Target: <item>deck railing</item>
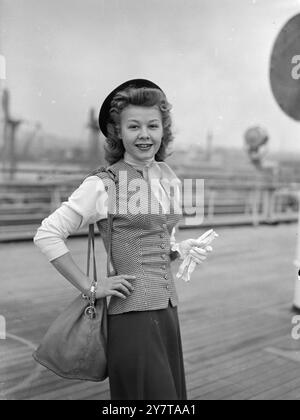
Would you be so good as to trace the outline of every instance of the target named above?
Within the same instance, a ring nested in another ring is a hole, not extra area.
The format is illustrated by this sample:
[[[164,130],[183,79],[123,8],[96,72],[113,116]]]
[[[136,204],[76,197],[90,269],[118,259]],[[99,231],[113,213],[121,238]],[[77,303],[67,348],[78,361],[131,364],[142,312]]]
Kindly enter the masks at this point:
[[[275,223],[283,221],[296,221],[298,217],[298,211],[299,207],[297,191],[300,187],[294,185],[293,189],[286,185],[281,184],[273,185],[252,185],[248,183],[234,185],[217,181],[205,183],[203,208],[204,214],[204,224],[214,225],[223,224],[251,224],[255,226],[261,223]],[[38,182],[23,182],[0,183],[0,238],[11,237],[17,237],[19,231],[21,236],[26,231],[31,232],[39,225],[43,218],[47,217],[50,213],[60,206],[81,182],[82,178],[75,180],[74,178],[69,180],[48,182],[44,181]],[[183,208],[184,221],[180,227],[194,226],[192,209]],[[192,194],[192,190],[185,193]]]

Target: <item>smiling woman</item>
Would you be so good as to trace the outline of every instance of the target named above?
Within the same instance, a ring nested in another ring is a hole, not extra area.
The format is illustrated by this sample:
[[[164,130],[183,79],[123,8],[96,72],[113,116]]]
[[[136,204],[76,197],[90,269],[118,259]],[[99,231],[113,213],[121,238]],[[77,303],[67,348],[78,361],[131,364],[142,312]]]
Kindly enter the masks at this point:
[[[163,134],[162,120],[161,118],[160,111],[157,106],[144,107],[129,105],[121,113],[119,135],[127,152],[136,158],[145,159],[155,156],[160,148]]]
[[[115,313],[111,313],[108,318],[108,366],[111,395],[112,399],[158,399],[183,400],[187,398],[181,340],[177,309],[177,295],[170,270],[169,262],[164,251],[166,234],[170,245],[170,233],[181,217],[177,215],[154,215],[148,212],[145,221],[131,216],[126,225],[122,221],[122,227],[127,230],[126,237],[132,235],[132,243],[129,255],[124,248],[125,235],[114,247],[116,266],[128,272],[138,269],[135,261],[139,260],[143,267],[143,275],[137,274],[140,280],[131,282],[135,288],[133,299],[117,303]],[[107,138],[106,158],[117,171],[124,161],[143,174],[146,167],[159,166],[165,176],[170,168],[164,162],[167,147],[173,139],[171,128],[170,105],[161,89],[151,82],[142,78],[126,82],[114,90],[103,103],[99,116],[100,128]],[[115,225],[116,233],[120,230],[117,219]],[[120,353],[120,343],[123,349]],[[127,175],[131,176],[131,169]]]
[[[134,151],[135,157],[138,151],[143,151],[146,159],[151,156],[155,157],[155,161],[164,161],[167,156],[167,149],[173,138],[171,127],[172,123],[170,114],[171,106],[168,102],[165,95],[158,86],[140,78],[140,84],[144,84],[143,88],[139,89],[134,88],[134,80],[132,85],[128,82],[126,86],[122,85],[113,91],[105,101],[100,111],[99,120],[102,132],[106,135],[107,139],[105,150],[105,156],[107,161],[112,164],[116,162],[123,157],[126,149],[124,142],[128,145],[132,145],[131,151]],[[145,146],[145,152],[141,145],[139,150],[137,146],[142,144]],[[151,146],[146,146],[147,144],[151,144]],[[106,125],[103,127],[105,121]]]
[[[107,140],[106,157],[110,164],[104,171],[97,169],[91,173],[63,205],[42,222],[34,240],[61,274],[82,292],[98,300],[110,297],[107,321],[107,357],[111,399],[116,400],[187,400],[180,327],[177,309],[179,301],[170,262],[179,257],[183,258],[193,249],[191,257],[197,264],[206,259],[206,251],[199,248],[197,240],[187,239],[176,245],[174,235],[175,227],[182,217],[182,213],[176,211],[168,186],[181,181],[164,160],[167,154],[166,148],[173,138],[171,130],[170,105],[161,89],[151,82],[143,79],[137,79],[126,82],[115,90],[105,99],[99,114],[99,125]],[[63,241],[80,227],[97,222],[106,250],[110,254],[115,274],[102,278],[95,290],[89,287],[90,281],[74,262]],[[146,206],[145,212],[123,211],[129,207],[137,192],[129,186],[142,180],[146,187],[140,190],[139,198]],[[104,187],[108,177],[107,172],[112,172],[115,185],[115,211],[110,212],[104,204],[113,196]],[[157,197],[158,210],[152,207],[152,186],[154,178],[159,186]],[[108,229],[108,219],[112,221],[111,229]]]

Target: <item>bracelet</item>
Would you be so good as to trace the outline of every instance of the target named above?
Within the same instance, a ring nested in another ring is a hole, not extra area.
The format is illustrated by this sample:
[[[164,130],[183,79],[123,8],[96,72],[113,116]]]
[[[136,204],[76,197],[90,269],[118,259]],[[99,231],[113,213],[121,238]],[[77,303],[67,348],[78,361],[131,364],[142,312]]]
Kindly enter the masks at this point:
[[[94,319],[96,316],[96,310],[95,305],[96,297],[97,283],[93,282],[90,288],[89,305],[85,310],[85,315],[90,319]]]
[[[90,299],[92,304],[94,304],[94,303],[96,299],[96,293],[97,287],[97,283],[95,283],[93,282],[90,288],[90,295],[91,293]]]

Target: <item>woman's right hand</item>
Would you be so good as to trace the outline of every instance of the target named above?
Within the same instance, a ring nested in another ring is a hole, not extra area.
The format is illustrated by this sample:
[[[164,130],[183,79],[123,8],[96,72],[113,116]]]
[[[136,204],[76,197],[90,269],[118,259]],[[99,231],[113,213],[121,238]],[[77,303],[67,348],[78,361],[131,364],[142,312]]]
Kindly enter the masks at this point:
[[[136,276],[130,275],[119,275],[115,276],[107,277],[98,285],[96,292],[96,299],[102,298],[108,296],[114,295],[124,299],[131,294],[134,288],[128,280],[132,280],[136,279]]]

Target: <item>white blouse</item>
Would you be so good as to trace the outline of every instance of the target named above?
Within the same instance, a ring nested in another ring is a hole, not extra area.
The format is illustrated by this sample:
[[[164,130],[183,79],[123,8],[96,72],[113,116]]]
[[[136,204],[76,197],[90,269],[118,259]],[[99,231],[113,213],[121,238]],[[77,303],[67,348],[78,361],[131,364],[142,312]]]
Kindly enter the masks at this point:
[[[107,218],[107,208],[108,196],[103,182],[98,176],[94,175],[86,178],[81,184],[69,197],[67,201],[62,202],[61,206],[46,218],[42,222],[33,239],[34,243],[47,258],[49,262],[69,252],[66,242],[68,236],[75,233],[79,229],[104,218]],[[171,235],[170,243],[172,248],[175,243],[175,226]]]

